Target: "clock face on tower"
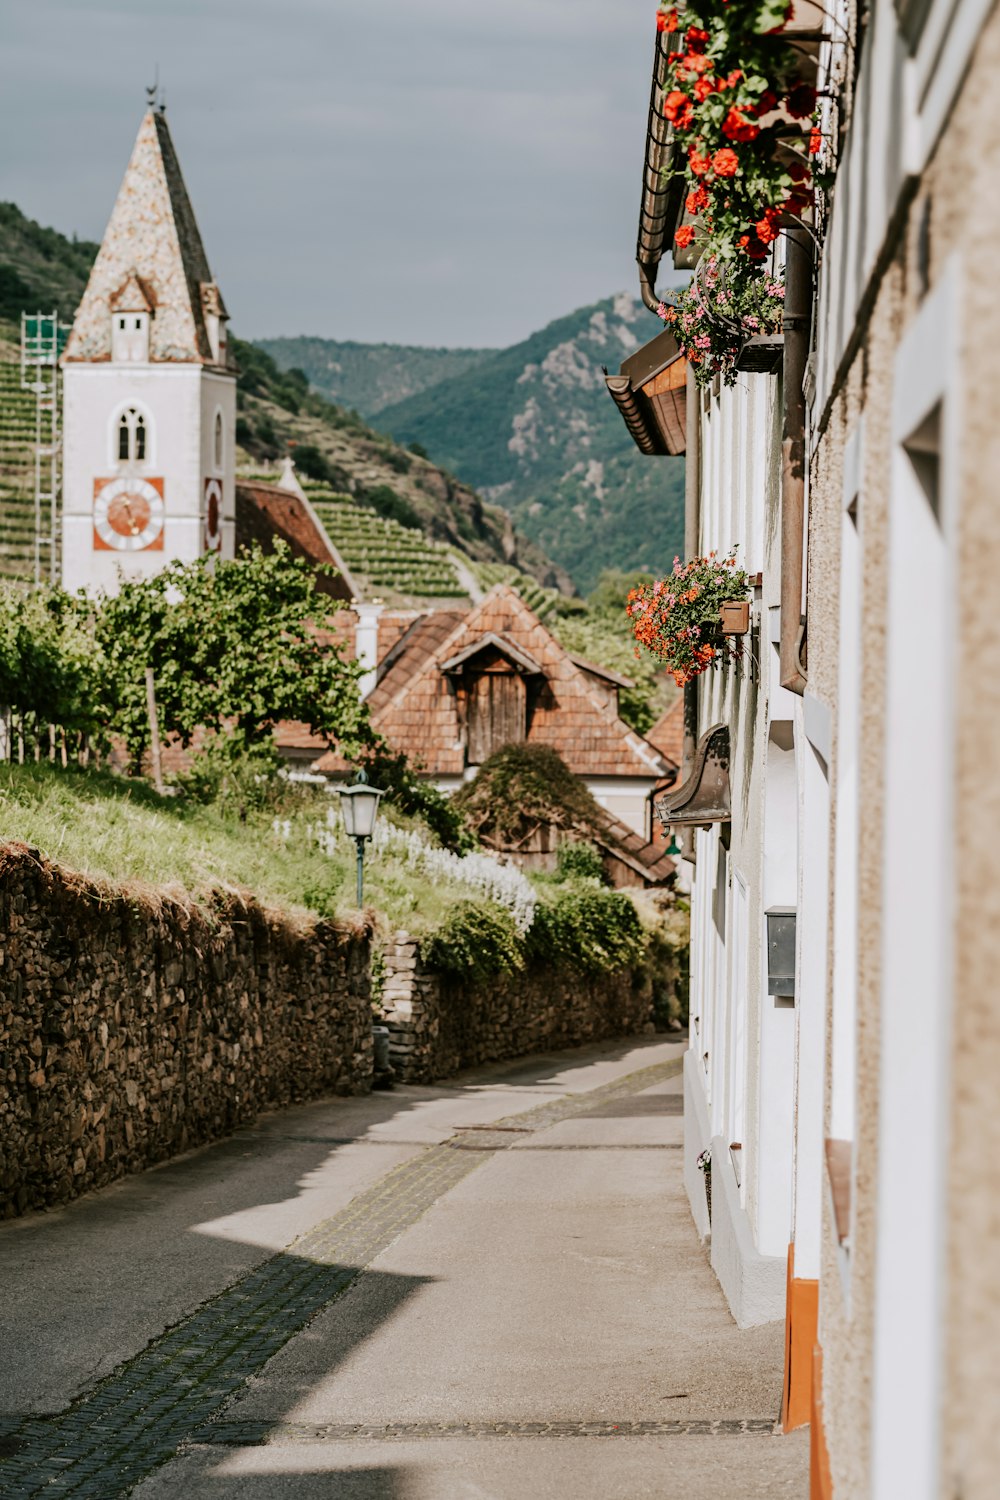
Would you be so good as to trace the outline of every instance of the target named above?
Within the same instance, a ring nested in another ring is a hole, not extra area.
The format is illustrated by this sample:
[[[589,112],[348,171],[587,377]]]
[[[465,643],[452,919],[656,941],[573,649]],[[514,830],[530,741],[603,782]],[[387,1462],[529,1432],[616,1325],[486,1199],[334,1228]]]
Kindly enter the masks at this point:
[[[94,546],[96,550],[112,550],[130,552],[145,550],[162,550],[165,513],[162,478],[149,479],[132,476],[119,476],[108,480],[96,479],[94,485]]]

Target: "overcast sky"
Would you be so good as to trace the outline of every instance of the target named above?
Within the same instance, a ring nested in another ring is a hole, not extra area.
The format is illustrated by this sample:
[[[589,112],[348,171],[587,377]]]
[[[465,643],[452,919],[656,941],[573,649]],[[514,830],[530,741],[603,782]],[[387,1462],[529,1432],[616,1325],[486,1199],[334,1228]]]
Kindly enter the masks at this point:
[[[357,340],[479,346],[508,344],[578,306],[635,285],[634,248],[653,45],[655,0],[247,0],[2,0],[3,45],[0,55],[1,195],[41,222],[97,240],[103,232],[143,110],[144,92],[158,60],[170,125],[208,253],[239,335],[247,337],[305,333]]]

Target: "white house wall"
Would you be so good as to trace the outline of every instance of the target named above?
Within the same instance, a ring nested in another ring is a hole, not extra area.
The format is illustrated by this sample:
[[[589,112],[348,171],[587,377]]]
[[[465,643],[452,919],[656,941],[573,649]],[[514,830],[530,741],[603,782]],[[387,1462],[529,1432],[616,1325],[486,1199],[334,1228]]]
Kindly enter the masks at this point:
[[[791,1122],[793,1106],[794,1009],[766,997],[765,911],[767,904],[796,905],[796,794],[791,709],[772,686],[777,654],[769,641],[771,614],[780,596],[777,474],[780,445],[779,381],[771,376],[741,375],[736,385],[702,402],[700,551],[725,556],[735,547],[740,566],[764,579],[753,600],[754,636],[745,638],[746,664],[710,672],[700,678],[699,734],[720,721],[730,724],[733,816],[724,841],[720,826],[697,833],[692,898],[691,1047],[685,1070],[685,1178],[697,1225],[707,1229],[703,1182],[693,1163],[702,1148],[711,1145],[713,1166],[711,1259],[737,1321],[744,1327],[778,1318],[783,1314],[786,1255],[791,1223]],[[786,716],[772,754],[767,748],[774,702]],[[767,775],[779,797],[768,823]]]

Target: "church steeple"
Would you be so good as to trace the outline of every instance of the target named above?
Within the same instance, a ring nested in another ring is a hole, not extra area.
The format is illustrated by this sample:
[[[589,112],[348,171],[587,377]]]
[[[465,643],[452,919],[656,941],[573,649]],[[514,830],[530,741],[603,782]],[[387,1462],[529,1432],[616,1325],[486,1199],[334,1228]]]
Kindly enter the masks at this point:
[[[176,560],[233,556],[235,541],[235,371],[226,346],[226,309],[211,272],[162,108],[151,108],[145,114],[64,354],[63,583],[69,589],[116,589],[120,576],[145,577]]]
[[[113,314],[138,286],[149,303],[148,358],[150,362],[195,362],[224,369],[230,368],[225,336],[226,309],[211,272],[163,111],[150,109],[143,118],[127,168],[85,292],[78,309],[64,357],[66,363],[114,359]]]

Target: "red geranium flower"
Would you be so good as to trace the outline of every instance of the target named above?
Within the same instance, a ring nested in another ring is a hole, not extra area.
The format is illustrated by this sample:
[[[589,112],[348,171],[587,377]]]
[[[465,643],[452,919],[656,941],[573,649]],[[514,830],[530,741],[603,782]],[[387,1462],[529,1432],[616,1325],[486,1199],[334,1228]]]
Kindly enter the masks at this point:
[[[803,119],[811,117],[815,111],[818,96],[815,88],[806,83],[799,83],[788,94],[786,100],[786,107],[792,118]]]
[[[686,40],[689,51],[694,52],[702,52],[709,39],[709,34],[707,30],[694,27],[689,27],[686,33]]]
[[[657,31],[671,33],[677,30],[678,24],[678,17],[676,9],[668,11],[660,11],[657,15]]]
[[[760,99],[752,109],[752,113],[758,118],[769,113],[776,108],[778,101],[778,97],[772,90],[768,89],[762,95]]]
[[[706,175],[712,166],[711,160],[706,156],[701,155],[694,146],[689,150],[689,167],[691,172],[696,176],[702,176]]]
[[[741,236],[738,242],[739,247],[743,249],[751,260],[759,261],[765,259],[769,253],[766,245],[761,242],[755,228]]]
[[[690,99],[680,91],[675,90],[668,94],[663,107],[664,116],[671,121],[680,129],[686,129],[692,122],[694,111],[694,107]]]
[[[712,160],[712,170],[717,177],[733,177],[738,169],[739,163],[737,153],[727,146],[716,152]]]
[[[688,194],[685,201],[685,208],[687,213],[693,216],[706,207],[709,201],[709,194],[703,185],[699,185],[696,189]]]
[[[702,54],[694,53],[689,51],[683,58],[685,68],[696,75],[701,74],[711,69],[712,63],[710,59]]]
[[[715,82],[707,76],[703,76],[695,81],[693,89],[694,97],[697,102],[702,102],[715,91]]]
[[[793,182],[800,183],[806,180],[810,174],[810,169],[803,163],[794,161],[788,165],[787,171]]]
[[[760,133],[760,127],[746,118],[736,107],[730,107],[722,126],[722,133],[730,139],[740,142],[749,142],[755,139]]]
[[[817,126],[811,130],[810,135],[808,151],[810,155],[818,154],[822,148],[822,132]]]
[[[678,248],[685,248],[690,245],[694,237],[694,227],[690,225],[684,225],[677,229],[674,237],[674,241]]]

